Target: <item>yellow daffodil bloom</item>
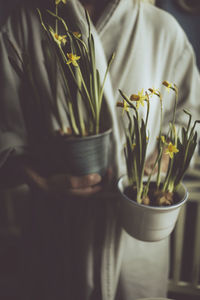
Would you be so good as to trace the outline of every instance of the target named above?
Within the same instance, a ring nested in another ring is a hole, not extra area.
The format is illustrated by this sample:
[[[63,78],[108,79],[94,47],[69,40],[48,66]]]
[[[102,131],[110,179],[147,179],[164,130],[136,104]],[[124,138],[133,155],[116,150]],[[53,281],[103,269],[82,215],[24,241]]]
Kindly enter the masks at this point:
[[[55,33],[54,36],[55,40],[60,44],[63,43],[61,44],[65,45],[67,41],[66,37],[68,36],[64,35],[62,36]]]
[[[66,35],[62,35],[62,36],[58,34],[51,28],[49,30],[54,40],[57,44],[61,45],[61,42],[64,46],[66,44],[67,40],[66,38],[68,37]]]
[[[144,93],[144,89],[143,89],[136,95],[134,94],[130,96],[130,100],[132,101],[136,101],[136,108],[139,108],[140,103],[143,107],[144,105],[144,100],[147,100],[147,97]]]
[[[177,147],[170,142],[168,145],[167,149],[165,153],[165,154],[169,154],[170,158],[173,158],[175,152],[176,153],[180,151],[176,148]]]
[[[68,59],[67,64],[71,64],[71,63],[75,66],[77,67],[78,65],[77,61],[80,59],[80,56],[78,56],[75,54],[71,53],[67,53],[67,55]]]
[[[160,97],[160,93],[158,89],[155,89],[154,87],[152,88],[147,89],[150,91],[150,96],[157,95],[159,97]]]
[[[55,5],[59,5],[60,2],[64,2],[62,3],[66,4],[67,0],[55,0]]]
[[[76,38],[80,38],[81,36],[82,35],[78,32],[73,32],[73,34]]]
[[[122,107],[123,109],[123,114],[124,112],[125,111],[129,111],[129,107],[126,101],[122,101],[124,102],[117,102],[117,107]]]
[[[162,82],[162,84],[166,87],[168,92],[169,92],[170,89],[174,89],[173,88],[172,84],[165,80],[165,81]]]

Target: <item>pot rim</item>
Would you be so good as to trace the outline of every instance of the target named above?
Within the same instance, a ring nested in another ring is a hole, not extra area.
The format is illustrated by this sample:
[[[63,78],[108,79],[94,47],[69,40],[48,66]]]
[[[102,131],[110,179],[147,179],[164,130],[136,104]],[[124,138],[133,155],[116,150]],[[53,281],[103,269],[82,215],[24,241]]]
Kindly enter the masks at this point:
[[[93,139],[91,140],[97,139],[104,135],[109,135],[112,131],[114,129],[110,128],[106,130],[97,134],[90,135],[86,136],[80,136],[82,137],[78,136],[78,137],[73,136],[69,137],[69,136],[67,137],[63,135],[63,136],[60,137],[66,140],[67,143],[67,141],[80,142]]]
[[[127,178],[127,175],[122,175],[118,180],[117,185],[119,193],[131,204],[141,208],[145,208],[149,210],[160,211],[164,211],[173,210],[181,206],[185,203],[188,198],[189,193],[184,183],[182,181],[180,184],[184,190],[184,196],[182,200],[175,204],[168,206],[160,206],[162,207],[156,206],[150,206],[138,203],[135,201],[131,199],[127,196],[121,191],[120,187],[119,187],[122,182],[123,179]]]

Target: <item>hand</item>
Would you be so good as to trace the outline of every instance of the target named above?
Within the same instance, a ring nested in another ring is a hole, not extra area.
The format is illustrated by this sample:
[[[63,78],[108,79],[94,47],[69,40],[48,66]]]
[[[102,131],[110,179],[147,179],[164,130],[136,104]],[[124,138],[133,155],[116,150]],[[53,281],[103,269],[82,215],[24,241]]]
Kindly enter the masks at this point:
[[[46,178],[42,176],[35,171],[30,165],[24,164],[23,168],[25,176],[25,182],[34,188],[39,189],[44,192],[47,193],[58,196],[63,196],[70,195],[86,197],[94,194],[101,191],[109,189],[113,175],[111,169],[108,170],[102,181],[102,177],[98,174],[92,174],[81,176],[74,176],[67,174],[55,174],[50,176]]]
[[[65,174],[57,174],[52,176],[51,176],[45,180],[45,188],[48,193],[54,194],[62,196],[71,195],[76,196],[87,197],[96,193],[102,190],[102,185],[100,184],[102,180],[102,177],[98,174],[92,174],[81,176],[73,176]]]
[[[152,155],[147,159],[147,161],[145,165],[144,174],[148,176],[152,171],[155,161],[157,157],[157,151],[158,150],[154,151]],[[163,153],[161,161],[161,172],[162,172],[166,173],[168,168],[169,162],[169,155],[165,154],[165,151],[163,151]],[[158,169],[157,164],[153,172],[154,175],[156,173]]]

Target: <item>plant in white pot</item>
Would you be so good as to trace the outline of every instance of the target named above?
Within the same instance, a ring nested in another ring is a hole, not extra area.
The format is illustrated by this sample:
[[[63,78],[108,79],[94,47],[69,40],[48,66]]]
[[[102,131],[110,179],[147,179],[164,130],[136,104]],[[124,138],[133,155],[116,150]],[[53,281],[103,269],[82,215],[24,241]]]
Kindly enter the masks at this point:
[[[111,126],[110,117],[104,97],[104,86],[114,55],[112,55],[107,65],[103,79],[100,78],[99,71],[96,66],[95,47],[93,36],[91,32],[89,14],[85,11],[88,28],[88,35],[85,41],[80,33],[72,31],[67,25],[64,19],[59,16],[59,6],[65,5],[66,1],[55,0],[55,12],[48,10],[42,13],[38,8],[37,10],[41,23],[44,30],[45,40],[41,41],[45,58],[44,62],[51,85],[51,91],[54,100],[47,99],[50,103],[51,110],[56,121],[57,129],[49,132],[48,137],[44,137],[45,146],[33,147],[33,152],[38,152],[38,156],[43,160],[44,157],[49,157],[50,163],[56,162],[54,168],[77,175],[92,173],[104,174],[108,166],[110,141],[112,131]],[[26,59],[17,54],[17,56],[20,60],[22,72],[20,72],[15,62],[12,59],[12,64],[19,75],[24,74],[28,80],[36,102],[40,102],[40,98],[32,76],[32,72],[29,55],[26,52]],[[65,98],[65,112],[68,122],[68,127],[63,121],[60,101],[57,88],[58,73],[52,68],[56,59],[58,71],[61,77]],[[15,46],[11,45],[15,52],[16,52]]]
[[[121,197],[121,222],[126,231],[135,238],[145,241],[155,241],[160,240],[168,236],[172,231],[176,222],[180,208],[186,201],[188,197],[188,193],[182,181],[184,175],[189,165],[197,144],[197,133],[194,128],[199,121],[195,121],[192,125],[192,115],[184,109],[184,113],[188,116],[188,123],[186,127],[182,127],[178,135],[175,125],[176,111],[178,96],[178,90],[177,86],[166,81],[162,83],[167,89],[175,91],[175,101],[172,121],[169,126],[168,133],[163,136],[162,129],[163,102],[161,93],[157,90],[151,88],[145,93],[142,91],[128,97],[121,91],[119,91],[124,101],[117,103],[117,106],[123,108],[128,119],[128,127],[125,128],[126,139],[126,143],[124,151],[127,168],[127,175],[120,178],[118,182],[118,187]],[[157,96],[160,102],[160,111],[161,115],[160,122],[160,131],[157,140],[157,156],[149,176],[145,176],[146,153],[150,137],[147,128],[152,95]],[[169,155],[169,162],[166,174],[161,174],[162,155]],[[146,102],[146,116],[141,118],[138,109],[140,104],[144,105]],[[157,168],[157,175],[154,174]]]

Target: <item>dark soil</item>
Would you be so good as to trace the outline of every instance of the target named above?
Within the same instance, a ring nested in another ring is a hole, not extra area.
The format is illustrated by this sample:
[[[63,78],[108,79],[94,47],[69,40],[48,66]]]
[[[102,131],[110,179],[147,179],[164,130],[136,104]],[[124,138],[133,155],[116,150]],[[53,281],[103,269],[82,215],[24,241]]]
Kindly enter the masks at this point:
[[[163,192],[160,190],[158,190],[155,183],[151,183],[150,186],[148,194],[145,198],[142,199],[142,204],[156,207],[157,206],[168,206],[173,205],[177,203],[181,200],[178,195],[179,194],[175,192],[169,193],[171,192]],[[124,192],[126,196],[127,196],[131,199],[136,202],[136,187],[128,186],[130,187],[125,188]]]

